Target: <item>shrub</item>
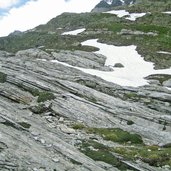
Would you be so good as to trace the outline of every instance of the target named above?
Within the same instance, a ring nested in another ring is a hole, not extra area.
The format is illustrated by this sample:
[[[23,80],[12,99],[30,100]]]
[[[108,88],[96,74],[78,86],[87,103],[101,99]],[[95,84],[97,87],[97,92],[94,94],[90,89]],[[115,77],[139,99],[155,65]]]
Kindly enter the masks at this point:
[[[31,126],[29,123],[25,122],[18,122],[18,124],[27,129],[29,129]]]
[[[44,91],[45,92],[39,92],[39,95],[37,101],[38,103],[48,101],[46,100],[51,100],[55,99],[55,97],[53,93]]]
[[[127,123],[127,125],[133,125],[135,123],[131,120],[128,120]]]

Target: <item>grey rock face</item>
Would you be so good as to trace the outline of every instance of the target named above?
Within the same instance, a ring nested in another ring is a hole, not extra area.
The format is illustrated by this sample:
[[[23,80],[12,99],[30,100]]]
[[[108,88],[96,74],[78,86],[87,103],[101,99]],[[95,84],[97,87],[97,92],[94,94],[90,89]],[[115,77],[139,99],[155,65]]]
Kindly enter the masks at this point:
[[[0,51],[0,56],[2,57],[6,57],[15,56],[13,55],[15,54],[4,51]]]
[[[52,54],[53,58],[61,62],[64,62],[73,66],[75,66],[85,68],[96,69],[108,71],[110,71],[112,70],[108,67],[104,66],[105,64],[106,57],[102,55],[88,52],[80,51],[73,51],[75,52],[67,51],[62,51],[59,53],[52,52]]]
[[[97,135],[90,135],[83,131],[73,129],[72,125],[78,122],[90,127],[120,128],[127,131],[141,135],[145,143],[150,144],[159,144],[163,145],[171,143],[171,120],[170,116],[171,96],[171,92],[165,88],[155,85],[137,88],[121,87],[112,83],[103,80],[95,76],[90,75],[58,63],[50,62],[54,58],[68,63],[85,60],[85,64],[80,64],[74,63],[73,65],[80,65],[88,68],[93,66],[103,68],[105,57],[89,53],[78,51],[71,53],[67,51],[66,52],[54,53],[50,55],[41,50],[31,49],[19,52],[14,56],[6,58],[2,55],[0,57],[0,71],[8,75],[5,82],[0,84],[0,169],[5,171],[10,169],[16,171],[31,170],[43,170],[52,171],[57,170],[92,171],[96,170],[101,171],[107,170],[114,171],[118,171],[118,169],[111,165],[95,161],[90,158],[77,149],[76,144],[85,139],[91,137],[101,140]],[[40,96],[48,92],[53,94],[56,98],[38,103],[38,98],[46,98]],[[144,171],[149,170],[140,163],[135,166],[143,169]],[[126,124],[129,120],[134,121],[133,125]],[[163,123],[167,122],[163,131]],[[158,170],[157,168],[149,167],[154,170]],[[41,59],[47,59],[46,61]]]
[[[50,59],[50,55],[49,54],[45,52],[40,49],[35,49],[37,48],[33,49],[23,50],[17,52],[16,55],[16,56],[21,57],[28,57],[42,59]]]

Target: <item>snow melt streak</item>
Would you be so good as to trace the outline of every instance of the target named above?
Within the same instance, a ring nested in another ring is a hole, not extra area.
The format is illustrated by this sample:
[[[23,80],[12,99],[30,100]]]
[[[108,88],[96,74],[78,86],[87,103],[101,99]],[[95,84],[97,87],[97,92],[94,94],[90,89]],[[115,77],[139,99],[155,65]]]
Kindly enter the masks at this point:
[[[87,29],[83,28],[81,29],[79,29],[67,32],[62,33],[62,35],[79,35],[77,34],[81,33]]]

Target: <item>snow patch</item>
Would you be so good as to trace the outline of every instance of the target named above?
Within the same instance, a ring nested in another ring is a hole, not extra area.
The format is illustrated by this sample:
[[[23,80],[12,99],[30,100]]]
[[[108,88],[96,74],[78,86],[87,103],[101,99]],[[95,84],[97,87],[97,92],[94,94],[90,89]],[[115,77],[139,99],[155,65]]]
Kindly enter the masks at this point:
[[[125,4],[124,0],[119,0],[123,3],[121,4],[124,5]]]
[[[146,15],[146,13],[132,13],[128,15],[130,16],[125,18],[132,21],[134,21],[138,18],[140,18]]]
[[[77,34],[81,33],[87,29],[83,28],[81,29],[79,29],[67,32],[62,33],[62,35],[79,35]]]
[[[106,1],[110,6],[112,4],[113,0],[108,0]]]
[[[120,18],[124,16],[129,15],[129,11],[128,13],[126,10],[111,10],[113,11],[108,11],[103,13],[115,14],[116,15]]]
[[[130,5],[133,5],[134,2],[132,1],[131,0]]]
[[[171,14],[171,11],[165,11],[167,12],[163,12],[161,13],[167,14]]]
[[[171,75],[171,68],[169,69],[158,70],[154,70],[154,65],[153,63],[144,61],[143,57],[136,51],[136,46],[133,45],[129,46],[116,46],[104,44],[97,42],[97,39],[91,39],[93,40],[88,40],[84,42],[82,42],[82,45],[94,46],[100,49],[99,51],[95,52],[96,53],[101,54],[107,57],[105,64],[106,66],[110,66],[115,71],[101,71],[93,69],[87,69],[79,67],[72,66],[63,62],[60,62],[56,60],[50,61],[52,62],[56,62],[64,65],[70,67],[77,69],[89,74],[98,76],[99,77],[107,81],[112,82],[118,84],[122,86],[127,86],[136,87],[146,85],[148,84],[148,80],[143,79],[149,75],[158,74],[167,74]],[[117,68],[113,67],[115,63],[120,63],[124,65],[124,68]]]
[[[145,13],[130,13],[125,10],[114,10],[105,12],[104,13],[114,14],[118,16],[120,18],[124,17],[125,16],[129,16],[125,18],[132,21],[134,21],[138,18],[142,17],[147,14]]]
[[[171,91],[171,88],[167,87],[164,88],[166,88]]]
[[[157,51],[157,53],[162,54],[171,55],[171,52],[161,51]]]

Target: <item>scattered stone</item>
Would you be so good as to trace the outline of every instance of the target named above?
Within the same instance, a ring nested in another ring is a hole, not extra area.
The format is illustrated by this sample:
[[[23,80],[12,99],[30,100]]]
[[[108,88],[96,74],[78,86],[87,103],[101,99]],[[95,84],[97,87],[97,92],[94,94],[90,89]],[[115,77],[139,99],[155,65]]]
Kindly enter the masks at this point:
[[[53,119],[52,116],[45,116],[45,118],[48,122],[53,123]]]
[[[48,108],[47,105],[40,103],[42,104],[39,104],[35,106],[31,106],[30,109],[34,114],[41,114],[48,111],[49,110],[49,106]]]
[[[51,116],[52,114],[52,112],[47,112],[43,115],[47,116]]]
[[[44,139],[40,139],[40,142],[43,144],[45,144],[46,141]]]
[[[47,149],[48,148],[51,148],[52,146],[52,144],[46,144]]]
[[[62,117],[60,117],[59,120],[59,122],[63,123],[64,122],[64,118]]]
[[[59,160],[58,158],[52,158],[52,161],[56,163],[60,161]]]
[[[70,128],[69,129],[66,125],[60,124],[62,125],[59,125],[60,130],[64,132],[64,133],[71,134],[76,134],[76,131],[74,129]]]
[[[36,131],[32,131],[31,134],[34,136],[39,136],[40,134],[40,133]]]
[[[170,87],[171,89],[171,79],[168,80],[163,82],[163,86],[168,87]]]
[[[47,127],[52,128],[56,128],[57,127],[55,123],[51,123],[47,125],[49,126]]]
[[[116,34],[121,35],[141,35],[154,36],[158,36],[158,33],[154,32],[146,32],[148,33],[140,31],[135,31],[126,29],[122,29],[121,31]]]
[[[37,142],[39,138],[38,136],[34,136],[36,137],[33,137]]]
[[[114,67],[121,68],[125,67],[124,66],[123,64],[119,63],[115,63]]]

